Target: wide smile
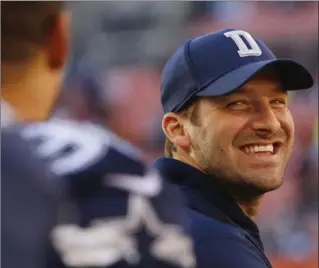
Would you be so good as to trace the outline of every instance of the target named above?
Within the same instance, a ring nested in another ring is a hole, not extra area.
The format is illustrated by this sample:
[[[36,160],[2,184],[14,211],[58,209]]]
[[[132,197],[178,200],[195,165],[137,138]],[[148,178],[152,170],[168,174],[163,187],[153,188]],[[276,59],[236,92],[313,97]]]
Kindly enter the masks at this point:
[[[282,145],[282,143],[280,142],[273,142],[271,143],[261,143],[247,144],[240,147],[239,148],[241,151],[247,155],[252,156],[273,156],[278,154]]]

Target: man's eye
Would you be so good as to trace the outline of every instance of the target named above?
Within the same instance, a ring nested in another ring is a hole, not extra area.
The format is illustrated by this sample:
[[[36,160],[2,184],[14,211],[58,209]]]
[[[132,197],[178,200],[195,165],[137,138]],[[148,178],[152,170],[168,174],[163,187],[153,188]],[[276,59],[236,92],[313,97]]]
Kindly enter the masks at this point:
[[[283,99],[274,99],[270,102],[272,106],[272,107],[277,108],[285,108],[287,105],[287,101]]]
[[[235,101],[228,104],[227,105],[226,107],[232,109],[243,109],[247,108],[248,104],[248,102],[244,100],[237,100],[239,101]]]

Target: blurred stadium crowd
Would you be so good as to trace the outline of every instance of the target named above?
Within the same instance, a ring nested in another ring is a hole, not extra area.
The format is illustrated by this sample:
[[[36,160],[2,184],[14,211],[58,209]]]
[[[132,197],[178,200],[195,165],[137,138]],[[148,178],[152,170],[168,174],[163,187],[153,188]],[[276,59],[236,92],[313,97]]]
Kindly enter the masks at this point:
[[[277,56],[294,58],[304,64],[313,74],[316,79],[316,84],[312,90],[299,92],[290,96],[290,107],[295,120],[296,130],[296,141],[294,153],[287,172],[285,184],[278,190],[267,195],[263,201],[261,213],[257,221],[260,226],[267,253],[274,260],[274,267],[318,267],[318,162],[318,2],[182,2],[176,1],[158,2],[115,1],[111,2],[69,2],[69,8],[72,13],[72,53],[66,74],[63,92],[54,115],[82,120],[87,119],[97,121],[144,150],[147,160],[151,161],[163,154],[164,138],[161,128],[162,113],[159,98],[161,73],[164,63],[180,45],[191,37],[224,28],[241,28],[258,36],[269,44]]]

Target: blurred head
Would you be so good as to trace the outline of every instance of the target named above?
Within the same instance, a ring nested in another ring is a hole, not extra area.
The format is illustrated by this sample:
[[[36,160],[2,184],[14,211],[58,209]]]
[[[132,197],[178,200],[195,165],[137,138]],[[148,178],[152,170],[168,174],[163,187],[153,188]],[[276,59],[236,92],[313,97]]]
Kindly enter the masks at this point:
[[[217,97],[199,97],[182,112],[165,114],[162,126],[167,138],[166,155],[186,162],[209,174],[222,178],[225,183],[247,189],[261,194],[276,189],[282,184],[286,165],[291,155],[294,139],[294,124],[287,105],[288,99],[286,90],[274,75],[268,72],[261,72],[253,77],[237,91]]]
[[[2,88],[1,97],[12,106],[22,120],[41,120],[46,119],[59,93],[63,70],[67,55],[68,39],[68,19],[63,9],[63,2],[59,1],[23,1],[15,2],[11,1],[1,2],[1,59],[2,69],[1,74],[2,78],[1,85]]]

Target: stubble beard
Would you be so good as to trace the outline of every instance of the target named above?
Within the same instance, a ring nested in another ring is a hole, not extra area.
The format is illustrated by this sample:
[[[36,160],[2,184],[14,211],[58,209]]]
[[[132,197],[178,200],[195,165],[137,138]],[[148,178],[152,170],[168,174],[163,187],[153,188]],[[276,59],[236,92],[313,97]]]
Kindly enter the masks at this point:
[[[213,181],[214,180],[229,192],[241,199],[248,200],[257,198],[268,192],[278,189],[283,184],[284,172],[282,174],[274,175],[276,177],[271,177],[273,174],[264,175],[244,173],[238,170],[230,164],[226,163],[232,161],[227,159],[225,150],[221,148],[213,149],[203,140],[204,141],[202,146],[197,146],[194,148],[197,161],[203,172],[211,176]],[[224,156],[225,157],[215,157],[218,156]]]

